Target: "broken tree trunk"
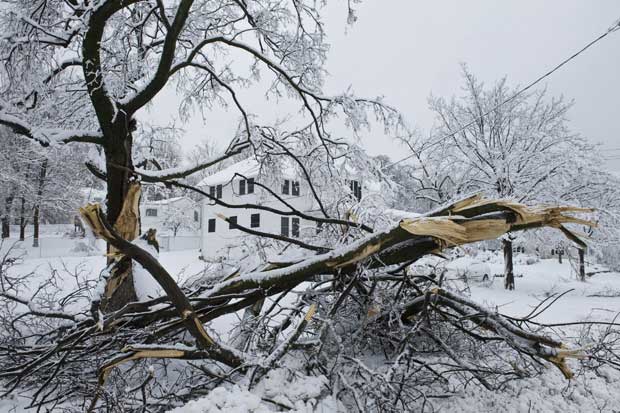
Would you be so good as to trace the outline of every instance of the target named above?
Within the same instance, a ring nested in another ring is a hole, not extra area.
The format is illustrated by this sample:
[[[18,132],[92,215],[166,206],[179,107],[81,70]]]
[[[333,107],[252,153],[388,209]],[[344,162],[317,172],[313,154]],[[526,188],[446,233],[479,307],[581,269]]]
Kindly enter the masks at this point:
[[[108,252],[109,262],[112,266],[105,287],[104,296],[100,298],[100,303],[93,303],[101,306],[96,309],[105,313],[118,310],[130,302],[137,301],[132,270],[132,260],[127,257],[119,255],[118,251],[112,244],[108,244]],[[139,182],[132,182],[129,187],[120,212],[117,217],[113,226],[114,230],[125,240],[132,241],[138,237],[140,232],[139,205],[141,194],[141,188]]]
[[[502,241],[504,257],[505,266],[504,273],[504,285],[505,289],[510,290],[514,290],[515,286],[514,277],[513,254],[512,245],[512,241],[505,239]]]

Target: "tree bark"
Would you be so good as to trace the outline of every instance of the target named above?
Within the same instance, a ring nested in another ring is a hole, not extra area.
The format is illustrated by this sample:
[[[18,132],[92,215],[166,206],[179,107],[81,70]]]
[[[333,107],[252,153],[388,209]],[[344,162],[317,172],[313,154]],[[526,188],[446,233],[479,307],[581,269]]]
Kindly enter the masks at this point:
[[[504,253],[505,266],[504,277],[504,283],[505,289],[510,290],[514,290],[515,286],[514,277],[513,262],[512,241],[504,239],[502,241]]]
[[[586,277],[585,270],[585,250],[581,248],[578,249],[579,261],[579,277],[580,281],[585,281],[585,275]]]
[[[20,216],[20,233],[19,237],[20,241],[24,241],[25,239],[25,229],[26,225],[25,210],[25,197],[23,196],[21,197]]]
[[[33,218],[33,247],[39,247],[39,224],[40,214],[39,205],[37,202],[34,207]]]
[[[1,222],[2,229],[1,230],[1,238],[10,238],[10,222],[12,205],[14,197],[11,193],[11,195],[5,197],[5,209]]]
[[[40,205],[42,198],[43,193],[43,189],[45,182],[47,171],[48,160],[44,159],[42,162],[39,174],[38,187],[37,192],[37,196],[34,208],[33,219],[33,247],[39,247],[39,235],[40,213]]]

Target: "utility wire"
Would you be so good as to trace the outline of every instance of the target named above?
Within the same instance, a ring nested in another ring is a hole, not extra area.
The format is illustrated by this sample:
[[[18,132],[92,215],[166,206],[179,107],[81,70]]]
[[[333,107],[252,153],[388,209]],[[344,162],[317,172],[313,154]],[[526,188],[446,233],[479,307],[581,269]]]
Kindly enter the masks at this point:
[[[440,138],[436,141],[431,143],[427,148],[434,146],[454,136],[460,132],[471,126],[481,119],[485,117],[499,108],[515,99],[536,85],[559,69],[613,32],[620,30],[620,19],[618,19],[608,30],[587,44],[581,49],[535,80],[520,90],[510,97],[501,102],[491,109],[477,117],[472,119],[472,121],[453,132]],[[384,170],[409,159],[416,155],[416,153],[412,154],[385,166]]]

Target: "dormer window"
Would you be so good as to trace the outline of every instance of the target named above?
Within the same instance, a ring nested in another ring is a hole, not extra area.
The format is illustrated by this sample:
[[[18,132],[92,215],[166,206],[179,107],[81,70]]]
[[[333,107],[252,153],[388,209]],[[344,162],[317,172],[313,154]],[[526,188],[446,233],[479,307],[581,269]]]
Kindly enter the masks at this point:
[[[209,194],[212,198],[221,199],[222,197],[222,185],[220,184],[218,185],[209,187]]]
[[[285,179],[282,188],[282,194],[285,195],[299,196],[300,194],[300,185],[299,181],[296,181]]]
[[[349,186],[355,198],[359,201],[360,201],[362,197],[362,193],[361,186],[360,182],[356,180],[352,180],[349,182]]]
[[[243,179],[239,180],[239,195],[251,194],[254,193],[254,178],[250,178],[248,179]]]

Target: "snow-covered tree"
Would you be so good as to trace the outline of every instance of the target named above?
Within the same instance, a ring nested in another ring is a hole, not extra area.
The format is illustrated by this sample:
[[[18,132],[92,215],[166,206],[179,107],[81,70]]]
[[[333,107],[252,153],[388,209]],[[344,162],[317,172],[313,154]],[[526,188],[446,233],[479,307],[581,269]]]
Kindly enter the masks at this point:
[[[464,84],[462,95],[448,99],[433,96],[429,97],[429,106],[436,116],[436,124],[429,136],[406,141],[414,155],[412,179],[416,184],[418,197],[437,203],[473,192],[480,192],[490,196],[522,202],[546,202],[552,200],[557,190],[558,177],[568,174],[581,152],[589,150],[582,139],[568,128],[567,113],[571,105],[561,97],[548,97],[545,89],[517,94],[519,88],[510,87],[505,77],[487,88],[463,65]],[[505,288],[514,289],[514,279],[512,265],[512,238],[509,234],[503,240],[506,264],[505,275]]]
[[[345,116],[353,130],[367,125],[366,110],[370,110],[389,126],[399,123],[401,116],[378,100],[358,99],[348,93],[325,95],[322,91],[327,44],[320,14],[321,4],[309,0],[285,2],[272,0],[264,2],[185,0],[166,2],[158,0],[68,0],[28,0],[6,4],[0,11],[4,34],[0,41],[2,61],[0,101],[0,124],[8,126],[16,133],[46,146],[79,143],[97,145],[104,159],[89,163],[90,171],[107,182],[107,219],[131,239],[139,234],[139,213],[118,220],[136,176],[144,182],[157,182],[183,178],[235,154],[249,145],[261,155],[262,127],[269,127],[271,138],[276,140],[280,151],[297,157],[302,164],[310,159],[338,156],[346,152],[346,141],[329,133],[329,120],[336,116]],[[232,105],[240,115],[239,131],[224,153],[195,165],[152,172],[136,165],[135,136],[139,128],[137,114],[148,106],[163,89],[174,87],[182,101],[181,115],[187,117],[192,110],[204,110],[215,105]],[[287,99],[283,105],[272,99],[270,104],[282,111],[282,119],[290,112],[296,115],[288,123],[264,121],[253,115],[240,99],[239,91],[257,82],[260,77],[270,82],[265,95]],[[114,308],[135,297],[131,281],[131,262],[115,270],[112,279],[128,280],[115,289]]]
[[[166,230],[176,237],[179,232],[185,230],[185,231],[196,232],[199,228],[199,223],[195,218],[196,208],[187,208],[185,203],[182,207],[173,203],[170,203],[161,209],[161,226]]]
[[[80,187],[87,186],[91,176],[84,167],[83,160],[86,155],[84,147],[76,147],[43,149],[40,145],[17,136],[3,127],[2,144],[0,148],[0,172],[2,179],[0,186],[4,195],[3,210],[7,212],[3,219],[4,234],[8,236],[9,222],[14,223],[19,217],[20,233],[19,237],[23,242],[27,225],[33,224],[34,243],[38,245],[38,233],[40,220],[50,223],[67,223],[77,214],[80,201],[75,195]]]

